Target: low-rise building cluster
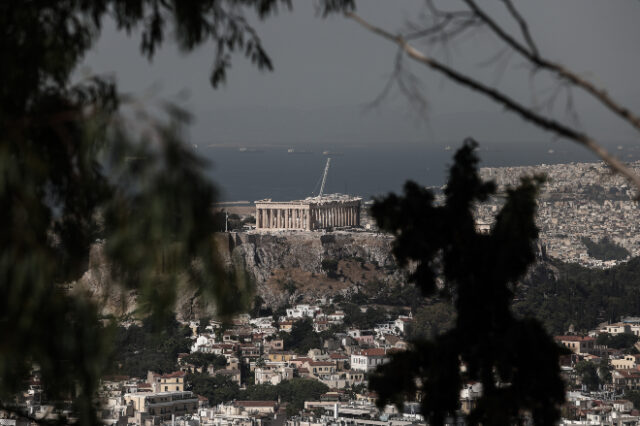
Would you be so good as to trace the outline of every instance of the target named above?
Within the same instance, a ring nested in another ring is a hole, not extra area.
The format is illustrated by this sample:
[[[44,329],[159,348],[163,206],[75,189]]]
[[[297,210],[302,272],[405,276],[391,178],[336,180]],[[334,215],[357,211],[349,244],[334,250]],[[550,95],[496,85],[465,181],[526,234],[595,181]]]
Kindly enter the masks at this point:
[[[411,412],[399,412],[391,406],[381,411],[375,405],[376,396],[367,390],[368,373],[389,361],[392,352],[407,349],[406,335],[413,318],[410,312],[394,317],[369,329],[344,326],[345,312],[334,309],[326,310],[331,304],[324,300],[325,304],[299,304],[286,310],[286,314],[276,319],[272,316],[253,318],[246,314],[237,316],[229,325],[213,320],[207,323],[192,322],[187,324],[192,331],[191,352],[177,354],[178,371],[161,374],[149,371],[145,377],[112,376],[104,378],[99,395],[103,407],[99,418],[106,424],[121,426],[175,424],[194,426],[209,425],[283,425],[293,426],[300,424],[332,425],[353,422],[375,425],[398,425],[425,424],[416,407]],[[297,378],[313,380],[326,385],[329,390],[316,401],[306,401],[304,409],[298,412],[287,411],[287,402],[271,400],[245,401],[235,399],[212,405],[207,397],[196,394],[188,378],[191,373],[211,377],[224,376],[244,390],[249,384],[276,385]],[[302,353],[285,348],[285,340],[300,321],[311,322],[315,332],[324,334],[320,345]],[[194,355],[201,355],[203,359],[216,359],[215,363],[194,362]],[[33,400],[37,400],[37,383],[34,383]]]
[[[514,187],[519,184],[521,177],[544,174],[547,178],[538,200],[537,224],[540,230],[540,240],[549,256],[565,261],[595,267],[611,267],[621,260],[600,260],[589,256],[582,238],[598,241],[605,237],[625,248],[634,256],[640,255],[640,238],[639,227],[640,211],[635,200],[633,190],[621,176],[612,173],[603,163],[571,163],[565,164],[513,167],[485,168],[480,170],[481,177],[486,180],[494,180],[498,187],[498,195],[477,207],[477,220],[481,227],[490,227],[504,200],[503,195],[507,187]],[[636,172],[640,172],[640,161],[630,165]]]

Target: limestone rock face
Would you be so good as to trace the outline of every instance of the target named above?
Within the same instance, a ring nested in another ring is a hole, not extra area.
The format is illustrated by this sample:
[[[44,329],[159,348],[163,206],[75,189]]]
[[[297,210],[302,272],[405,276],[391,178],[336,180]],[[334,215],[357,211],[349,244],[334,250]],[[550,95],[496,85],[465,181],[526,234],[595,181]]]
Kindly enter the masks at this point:
[[[391,253],[392,237],[384,234],[342,233],[331,233],[325,234],[300,232],[284,234],[262,234],[228,233],[228,251],[225,255],[225,260],[228,264],[240,262],[258,283],[266,282],[274,269],[290,269],[294,268],[313,273],[322,273],[322,261],[326,259],[340,260],[347,259],[361,259],[370,263],[376,264],[380,267],[395,267],[395,261]]]
[[[371,280],[388,281],[397,281],[400,277],[396,271],[396,264],[391,252],[393,238],[387,234],[335,232],[330,233],[308,232],[289,232],[287,233],[231,233],[219,236],[228,238],[224,244],[227,248],[226,252],[222,250],[227,266],[236,265],[244,268],[255,281],[258,294],[272,307],[280,306],[287,301],[304,300],[341,293],[347,293]],[[336,270],[332,272],[323,269],[323,261],[336,261]]]
[[[338,232],[327,233],[311,232],[267,233],[229,233],[216,235],[219,252],[227,267],[242,267],[256,283],[256,294],[262,297],[266,304],[275,308],[287,302],[310,301],[318,297],[354,292],[367,283],[373,281],[393,284],[402,281],[402,274],[397,270],[395,261],[391,253],[393,237],[387,234]],[[88,270],[74,286],[78,290],[85,291],[98,301],[104,314],[122,315],[135,311],[136,291],[123,291],[112,279],[108,262],[104,254],[102,243],[95,243],[91,250]],[[186,282],[180,285],[176,309],[177,318],[183,320],[194,319],[212,313],[212,306],[206,304]],[[323,270],[323,261],[332,263],[336,266],[331,270]]]

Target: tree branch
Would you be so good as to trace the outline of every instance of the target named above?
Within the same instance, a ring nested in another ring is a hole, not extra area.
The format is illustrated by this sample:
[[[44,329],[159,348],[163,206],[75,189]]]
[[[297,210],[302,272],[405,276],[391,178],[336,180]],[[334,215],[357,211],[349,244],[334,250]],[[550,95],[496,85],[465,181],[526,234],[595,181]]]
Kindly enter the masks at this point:
[[[523,105],[499,91],[483,84],[428,56],[414,48],[401,36],[394,35],[381,28],[371,24],[354,13],[350,12],[345,16],[352,19],[368,30],[396,44],[410,57],[416,61],[446,76],[456,82],[488,97],[519,115],[525,120],[530,122],[545,130],[574,141],[584,146],[590,150],[606,163],[611,169],[625,177],[640,191],[640,176],[636,175],[629,167],[609,153],[592,138],[586,134],[578,131],[557,121],[542,115]]]
[[[518,11],[513,4],[511,0],[503,0],[508,10],[517,22],[520,27],[522,34],[528,45],[531,52],[534,56],[539,56],[538,50],[529,30],[528,25],[526,21]]]
[[[471,10],[490,27],[493,32],[506,43],[536,66],[553,72],[584,90],[608,108],[614,113],[629,123],[635,128],[640,131],[640,117],[632,113],[628,108],[621,105],[611,98],[605,90],[599,88],[589,81],[581,77],[559,64],[546,59],[540,56],[534,46],[534,50],[530,50],[516,40],[509,34],[492,18],[472,0],[464,0]],[[515,13],[516,18],[522,27],[523,22],[525,26],[523,30],[526,40],[530,35],[526,23],[509,0],[505,0],[507,6],[511,5]]]

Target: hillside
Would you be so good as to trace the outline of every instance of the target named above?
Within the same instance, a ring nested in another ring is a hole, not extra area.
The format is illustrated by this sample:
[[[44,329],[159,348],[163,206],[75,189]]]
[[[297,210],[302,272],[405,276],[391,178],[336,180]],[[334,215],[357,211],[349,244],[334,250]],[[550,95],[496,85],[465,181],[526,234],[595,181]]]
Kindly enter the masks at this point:
[[[256,294],[263,298],[267,305],[276,308],[288,302],[310,301],[319,297],[340,294],[346,295],[371,286],[370,283],[398,285],[403,282],[402,275],[397,269],[391,251],[392,237],[384,234],[339,231],[328,233],[305,233],[299,232],[266,234],[254,233],[223,233],[216,235],[220,254],[227,267],[239,266],[244,268],[256,282]],[[109,266],[104,257],[101,243],[92,247],[88,270],[75,287],[86,290],[100,300],[104,313],[119,315],[132,312],[136,295],[129,291],[113,291],[110,280]],[[176,308],[178,319],[193,319],[210,312],[211,308],[202,305],[201,300],[183,282]]]

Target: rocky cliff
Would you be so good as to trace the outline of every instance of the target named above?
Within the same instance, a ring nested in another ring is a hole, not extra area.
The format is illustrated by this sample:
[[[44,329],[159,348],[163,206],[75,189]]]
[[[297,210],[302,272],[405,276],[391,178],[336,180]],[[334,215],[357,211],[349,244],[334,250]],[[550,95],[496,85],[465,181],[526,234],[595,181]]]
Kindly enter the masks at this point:
[[[257,294],[262,297],[266,304],[275,308],[287,302],[310,300],[323,296],[356,291],[362,286],[373,281],[391,283],[400,282],[403,276],[396,270],[395,260],[391,254],[392,237],[384,234],[357,232],[342,232],[320,233],[291,232],[287,233],[229,233],[217,235],[218,247],[221,257],[228,267],[243,267],[255,281]],[[132,291],[121,291],[117,285],[113,285],[101,243],[92,247],[88,270],[77,284],[79,288],[89,291],[99,302],[104,312],[119,315],[132,312],[135,307],[136,294]],[[179,319],[192,319],[211,311],[187,285],[182,285],[176,305],[176,312]]]
[[[226,250],[221,250],[228,265],[234,264],[242,267],[255,279],[258,294],[270,305],[279,306],[288,300],[311,299],[324,295],[349,292],[371,281],[395,282],[402,278],[396,270],[396,264],[391,252],[392,239],[391,235],[359,232],[305,233],[300,231],[290,233],[230,233],[225,235]]]
[[[227,266],[244,268],[256,283],[256,292],[266,304],[274,309],[287,303],[310,302],[324,296],[343,295],[361,291],[368,295],[368,288],[379,288],[391,285],[404,285],[406,278],[398,268],[391,253],[393,237],[387,234],[337,231],[328,233],[312,232],[263,233],[221,233],[216,236],[220,255]],[[104,312],[119,315],[132,312],[135,307],[136,294],[132,291],[122,291],[112,283],[108,264],[103,254],[101,244],[92,246],[89,268],[78,284],[80,288],[88,290],[100,302]],[[211,305],[205,305],[185,280],[180,286],[179,297],[176,303],[176,312],[179,319],[193,319],[212,312]],[[547,259],[543,247],[539,245],[537,249],[537,259],[521,282],[526,286],[536,285],[537,283],[557,280],[557,270]]]

